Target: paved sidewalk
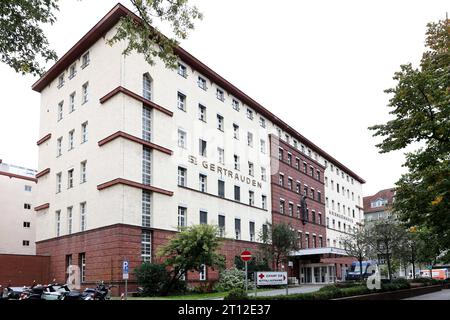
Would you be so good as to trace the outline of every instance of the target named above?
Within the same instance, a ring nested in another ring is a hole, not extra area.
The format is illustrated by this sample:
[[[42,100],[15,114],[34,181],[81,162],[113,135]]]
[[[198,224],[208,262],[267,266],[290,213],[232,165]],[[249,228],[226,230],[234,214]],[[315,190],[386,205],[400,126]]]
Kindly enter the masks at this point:
[[[419,296],[408,298],[403,300],[450,300],[450,289],[443,289],[443,290],[427,294]]]

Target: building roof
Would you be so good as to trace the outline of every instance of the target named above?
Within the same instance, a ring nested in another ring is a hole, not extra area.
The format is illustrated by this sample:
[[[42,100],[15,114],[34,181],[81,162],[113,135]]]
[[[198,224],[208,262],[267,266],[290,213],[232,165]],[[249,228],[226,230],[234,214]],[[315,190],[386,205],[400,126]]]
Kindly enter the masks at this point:
[[[347,173],[361,183],[365,183],[365,180],[327,153],[286,123],[225,79],[181,47],[176,47],[175,52],[185,64],[186,63],[222,88],[226,90],[247,105],[268,119],[305,145],[319,154],[324,158]],[[128,15],[132,16],[135,20],[141,20],[138,16],[121,4],[119,3],[104,17],[63,56],[36,82],[32,86],[33,90],[40,92],[52,81],[56,78],[93,45],[98,40],[107,32],[118,23],[121,17]]]
[[[374,212],[385,211],[387,207],[391,206],[393,202],[395,194],[395,189],[393,188],[388,188],[390,189],[386,189],[382,190],[371,196],[364,197],[363,199],[364,213],[370,213]],[[372,208],[371,203],[379,199],[386,200],[387,200],[387,202],[384,206]]]

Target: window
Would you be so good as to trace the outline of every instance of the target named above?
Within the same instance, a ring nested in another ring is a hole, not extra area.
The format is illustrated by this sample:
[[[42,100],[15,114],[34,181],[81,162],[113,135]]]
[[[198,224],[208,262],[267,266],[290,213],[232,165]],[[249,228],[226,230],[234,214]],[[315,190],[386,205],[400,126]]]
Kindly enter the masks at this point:
[[[182,167],[178,167],[178,185],[186,187],[187,183],[186,182],[187,169]]]
[[[75,98],[76,94],[74,91],[71,95],[70,93],[69,100],[69,111],[70,113],[75,111]]]
[[[73,188],[73,177],[74,169],[70,169],[69,171],[68,169],[68,189]]]
[[[238,101],[235,99],[233,99],[232,102],[232,106],[234,110],[238,111],[240,110],[240,106],[239,101]]]
[[[84,232],[87,228],[87,207],[86,202],[82,202],[84,203],[80,203],[80,231]]]
[[[224,198],[225,196],[225,182],[221,180],[218,180],[218,196]]]
[[[267,196],[263,195],[261,197],[262,209],[266,210],[267,208]]]
[[[200,211],[200,219],[199,223],[202,224],[207,224],[207,212],[203,211]]]
[[[303,171],[306,175],[307,171],[307,164],[305,161],[303,164]]]
[[[285,140],[289,145],[290,141],[290,138],[288,134],[285,134]]]
[[[261,180],[263,181],[267,181],[267,179],[266,168],[262,167],[261,168]]]
[[[331,180],[331,189],[334,190],[334,180]]]
[[[305,237],[305,242],[306,248],[310,248],[310,239],[309,234],[306,234]]]
[[[260,149],[261,153],[265,154],[266,152],[266,144],[265,140],[261,139],[260,142]]]
[[[282,132],[280,128],[276,128],[278,137],[281,138]]]
[[[77,72],[76,69],[76,64],[74,64],[70,66],[69,73],[69,79],[70,79],[74,78]]]
[[[297,205],[297,211],[296,212],[298,220],[299,219],[301,218],[301,206],[299,205]]]
[[[149,74],[148,73],[144,73],[143,76],[142,81],[143,79],[143,86],[142,84],[143,90],[143,95],[144,99],[151,100],[152,100],[152,80]]]
[[[202,192],[207,192],[207,176],[202,174],[199,174],[199,190]]]
[[[69,235],[72,234],[72,221],[73,207],[68,207],[67,210],[67,231]]]
[[[300,161],[297,157],[295,163],[295,167],[298,171],[300,168]]]
[[[300,230],[298,233],[297,240],[298,246],[301,250],[303,248],[302,237],[302,233]]]
[[[308,196],[308,186],[305,185],[304,188],[304,195],[307,196]]]
[[[81,143],[84,143],[88,141],[88,122],[86,122],[81,125]]]
[[[87,161],[82,161],[80,165],[80,183],[85,183],[87,180]]]
[[[186,78],[187,78],[187,67],[180,63],[178,63],[178,74],[183,77]]]
[[[31,192],[32,190],[32,186],[26,185],[25,184],[24,190],[27,192]]]
[[[247,110],[246,115],[248,119],[253,120],[254,117],[253,112],[251,109],[247,108]]]
[[[31,204],[29,204],[25,203],[24,205],[24,209],[29,210],[31,209]]]
[[[23,246],[29,246],[30,245],[30,241],[28,240],[23,240]]]
[[[200,88],[206,91],[207,89],[207,84],[206,79],[202,78],[204,77],[198,76],[198,80],[197,83],[199,87]]]
[[[294,207],[293,203],[289,203],[288,207],[288,211],[289,215],[290,216],[292,217],[293,215]]]
[[[298,142],[299,141],[295,140],[292,142],[294,143],[294,147],[297,148],[298,148]]]
[[[218,218],[219,235],[220,237],[224,237],[225,235],[225,216],[223,215],[219,215]]]
[[[218,162],[221,164],[225,164],[225,160],[224,149],[220,148],[217,148],[218,152]]]
[[[224,94],[223,90],[222,90],[218,88],[217,87],[216,94],[217,99],[223,102],[225,100],[224,98]]]
[[[238,140],[239,140],[239,126],[237,124],[233,124],[234,138]]]
[[[207,142],[201,139],[199,141],[199,155],[205,157],[207,156]]]
[[[186,218],[187,208],[179,206],[178,209],[178,227],[186,227]]]
[[[249,191],[249,204],[250,206],[254,206],[254,193],[253,191]]]
[[[234,186],[234,199],[235,201],[239,201],[241,200],[240,193],[240,186]]]
[[[281,174],[279,176],[279,185],[282,187],[284,187],[284,176],[285,175]]]
[[[177,103],[178,109],[185,111],[186,111],[186,95],[183,94],[179,92],[177,94]]]
[[[219,115],[217,115],[217,129],[221,131],[224,131],[224,120],[223,116]]]
[[[253,147],[253,133],[249,132],[248,132],[247,136],[247,140],[248,146]]]
[[[262,117],[260,117],[260,121],[258,122],[260,122],[260,126],[263,128],[267,127],[266,126],[266,122],[264,118]]]
[[[74,130],[72,130],[69,132],[68,141],[68,149],[69,151],[73,149],[74,147]]]
[[[151,183],[151,162],[152,152],[150,148],[144,146],[143,149],[142,168],[142,183],[146,185],[150,185]]]
[[[235,218],[235,238],[236,240],[240,240],[241,238],[241,220],[237,218]]]
[[[142,190],[142,226],[145,227],[151,227],[151,194],[150,192],[146,190]]]
[[[85,67],[89,65],[90,61],[90,53],[88,52],[86,53],[82,56],[82,63],[81,67],[84,69]]]
[[[292,154],[288,153],[287,158],[287,162],[290,166],[292,163]]]
[[[204,105],[200,104],[199,105],[199,120],[200,120],[204,122],[206,122],[206,107]]]
[[[56,174],[56,193],[60,193],[61,192],[62,180],[62,174],[61,172]]]
[[[199,269],[200,269],[199,272],[199,280],[202,281],[206,281],[207,279],[207,270],[205,265],[203,264],[202,264]]]
[[[338,193],[340,193],[340,187],[338,182],[336,185],[337,194]]]
[[[320,171],[317,171],[316,174],[317,180],[321,181],[319,180],[321,180],[321,175]]]
[[[58,84],[57,88],[59,89],[59,88],[63,87],[63,86],[65,82],[64,77],[64,73],[62,74],[58,77]]]
[[[311,189],[311,198],[314,199],[315,199],[315,190],[313,189]]]
[[[321,202],[321,193],[319,190],[317,193],[317,201]]]
[[[86,281],[86,257],[85,253],[80,253],[79,256],[79,260],[78,258],[79,263],[80,277],[80,282],[83,283]]]
[[[56,210],[55,218],[56,234],[56,235],[58,238],[61,234],[61,212],[59,209],[57,212]]]
[[[84,85],[83,83],[82,90],[82,104],[84,104],[88,102],[89,100],[89,83],[85,83]]]
[[[249,221],[249,227],[250,241],[255,241],[255,222],[251,221],[250,223]]]
[[[234,169],[236,170],[240,170],[240,157],[238,155],[234,155]]]
[[[315,223],[316,221],[316,214],[314,210],[312,210],[312,222]]]
[[[284,200],[280,200],[279,207],[280,213],[283,214],[285,213],[285,202]]]
[[[23,227],[26,228],[30,228],[31,227],[31,223],[29,222],[23,222]]]
[[[248,165],[249,175],[253,177],[254,175],[254,164],[252,162],[248,162]]]
[[[180,129],[178,131],[178,146],[185,149],[186,147],[186,132]]]
[[[332,210],[335,210],[335,202],[336,201],[332,200]]]
[[[296,184],[296,192],[299,193],[300,193],[301,187],[301,185],[298,181]]]
[[[151,141],[151,127],[152,121],[151,123],[152,116],[152,112],[151,108],[147,106],[143,106],[142,111],[142,139],[146,141]]]
[[[311,177],[314,177],[314,169],[311,165],[310,169],[310,173]]]
[[[151,261],[151,232],[146,230],[143,230],[141,236],[141,254],[142,262],[145,263],[150,263]]]
[[[262,226],[262,235],[263,239],[267,239],[268,235],[268,225],[264,224]]]
[[[64,102],[62,100],[58,105],[58,115],[57,120],[59,121],[63,119],[63,106]]]
[[[317,247],[316,236],[317,235],[313,235],[313,248],[316,248]]]

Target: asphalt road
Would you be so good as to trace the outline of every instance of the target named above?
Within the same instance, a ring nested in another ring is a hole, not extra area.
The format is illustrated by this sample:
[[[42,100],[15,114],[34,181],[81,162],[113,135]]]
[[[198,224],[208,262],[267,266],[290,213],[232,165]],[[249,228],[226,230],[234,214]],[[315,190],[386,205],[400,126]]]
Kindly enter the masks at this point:
[[[443,289],[445,290],[438,291],[436,292],[423,295],[409,298],[403,300],[450,300],[450,289]]]

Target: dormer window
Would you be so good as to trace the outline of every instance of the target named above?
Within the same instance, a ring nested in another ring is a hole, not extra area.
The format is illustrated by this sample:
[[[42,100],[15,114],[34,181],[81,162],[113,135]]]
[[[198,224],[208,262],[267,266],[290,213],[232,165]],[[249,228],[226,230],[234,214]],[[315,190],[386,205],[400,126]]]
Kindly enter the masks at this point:
[[[375,200],[376,201],[371,202],[371,208],[375,208],[384,206],[388,204],[388,200],[386,199],[379,198]]]

